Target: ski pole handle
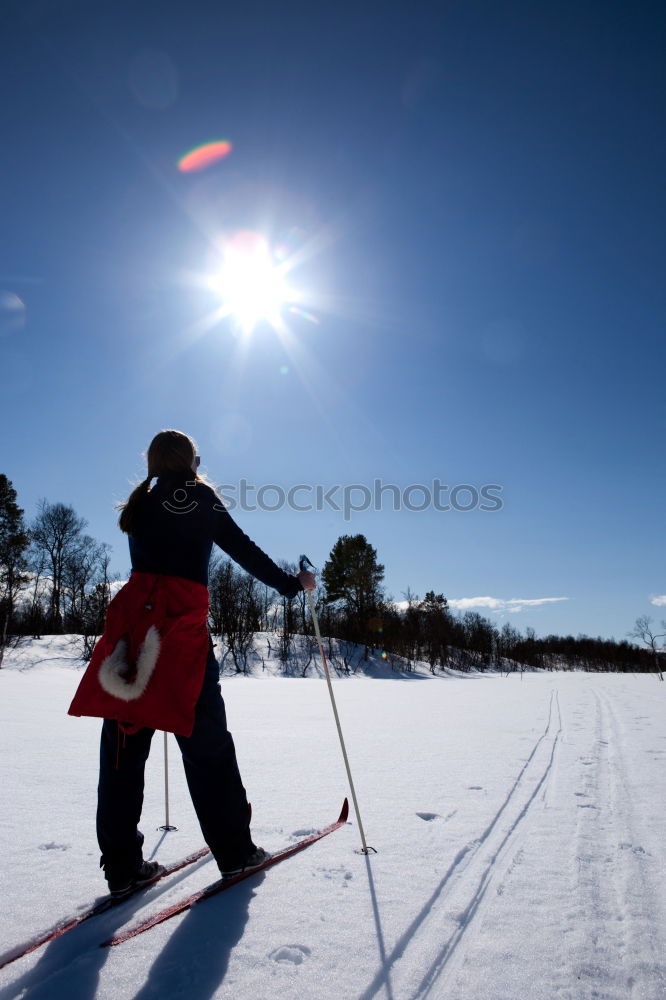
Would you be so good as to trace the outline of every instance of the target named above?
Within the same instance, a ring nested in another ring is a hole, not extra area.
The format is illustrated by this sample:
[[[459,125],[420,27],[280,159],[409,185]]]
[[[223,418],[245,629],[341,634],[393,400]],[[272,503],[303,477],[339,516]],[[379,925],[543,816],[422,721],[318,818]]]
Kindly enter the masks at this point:
[[[316,569],[307,556],[301,555],[299,558],[299,579],[306,573],[306,577],[307,583],[301,580],[301,585],[306,591],[311,601],[311,592],[316,586],[316,582],[314,574],[316,573]]]

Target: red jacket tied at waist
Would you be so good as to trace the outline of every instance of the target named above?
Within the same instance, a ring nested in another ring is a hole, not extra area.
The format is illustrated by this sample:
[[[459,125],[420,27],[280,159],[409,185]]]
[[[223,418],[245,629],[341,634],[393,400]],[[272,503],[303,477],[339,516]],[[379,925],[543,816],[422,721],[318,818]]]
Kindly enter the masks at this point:
[[[179,577],[149,573],[133,572],[129,580],[109,604],[103,634],[97,643],[69,710],[70,715],[99,717],[118,720],[126,733],[148,727],[190,736],[194,725],[194,711],[202,686],[209,645],[207,626],[209,595],[205,585]]]

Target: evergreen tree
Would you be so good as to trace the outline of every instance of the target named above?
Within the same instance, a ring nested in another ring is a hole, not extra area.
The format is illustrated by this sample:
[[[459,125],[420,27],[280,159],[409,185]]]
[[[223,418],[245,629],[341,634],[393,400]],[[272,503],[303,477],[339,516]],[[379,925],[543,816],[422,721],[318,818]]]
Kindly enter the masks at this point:
[[[370,619],[376,616],[382,602],[381,584],[384,576],[384,566],[378,563],[376,551],[363,534],[352,536],[341,536],[336,542],[322,571],[322,580],[326,590],[326,600],[331,603],[339,603],[343,612],[349,639],[367,642]]]
[[[432,673],[435,673],[435,669],[438,663],[443,667],[447,660],[448,646],[451,629],[451,620],[447,601],[443,594],[437,594],[433,591],[428,591],[421,605],[421,610],[423,618],[424,646],[425,657],[428,662]]]
[[[29,542],[23,519],[24,511],[18,506],[16,490],[6,475],[0,473],[0,662],[7,635],[11,630],[16,604],[16,598],[20,590],[28,581],[26,552]]]

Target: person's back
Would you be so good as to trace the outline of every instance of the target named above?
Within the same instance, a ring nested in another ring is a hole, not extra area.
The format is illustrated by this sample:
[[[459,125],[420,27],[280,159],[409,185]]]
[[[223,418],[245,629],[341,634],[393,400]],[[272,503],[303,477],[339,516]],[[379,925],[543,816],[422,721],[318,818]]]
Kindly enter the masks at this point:
[[[208,567],[213,544],[212,509],[217,500],[212,490],[202,482],[192,481],[191,474],[184,473],[180,476],[172,475],[160,477],[137,508],[135,524],[129,542],[132,569],[139,572],[152,572],[181,577],[208,585]],[[182,498],[188,498],[185,503],[178,503]]]
[[[299,579],[281,570],[239,527],[212,488],[200,479],[193,479],[191,471],[160,476],[138,505],[129,542],[133,571],[154,572],[183,577],[207,585],[209,561],[213,544],[217,545],[249,573],[284,596],[293,597],[302,589]]]

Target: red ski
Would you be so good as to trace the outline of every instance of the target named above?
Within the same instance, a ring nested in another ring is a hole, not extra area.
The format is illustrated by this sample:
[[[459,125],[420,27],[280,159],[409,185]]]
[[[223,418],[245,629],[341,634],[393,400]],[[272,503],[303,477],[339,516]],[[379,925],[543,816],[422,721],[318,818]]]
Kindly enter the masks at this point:
[[[195,904],[230,888],[246,878],[277,864],[299,852],[338,829],[346,823],[349,811],[348,800],[345,798],[340,815],[337,821],[323,829],[308,836],[297,843],[274,854],[263,864],[226,879],[219,880],[136,924],[129,929],[103,942],[102,947],[118,945],[187,910]]]
[[[164,878],[196,862],[210,853],[209,847],[203,847],[182,859],[166,866],[164,871],[151,880],[131,890],[119,899],[106,895],[77,915],[61,920],[49,930],[41,933],[29,941],[15,947],[0,955],[0,969],[16,960],[59,937],[91,918],[119,905],[139,892],[144,890]]]

